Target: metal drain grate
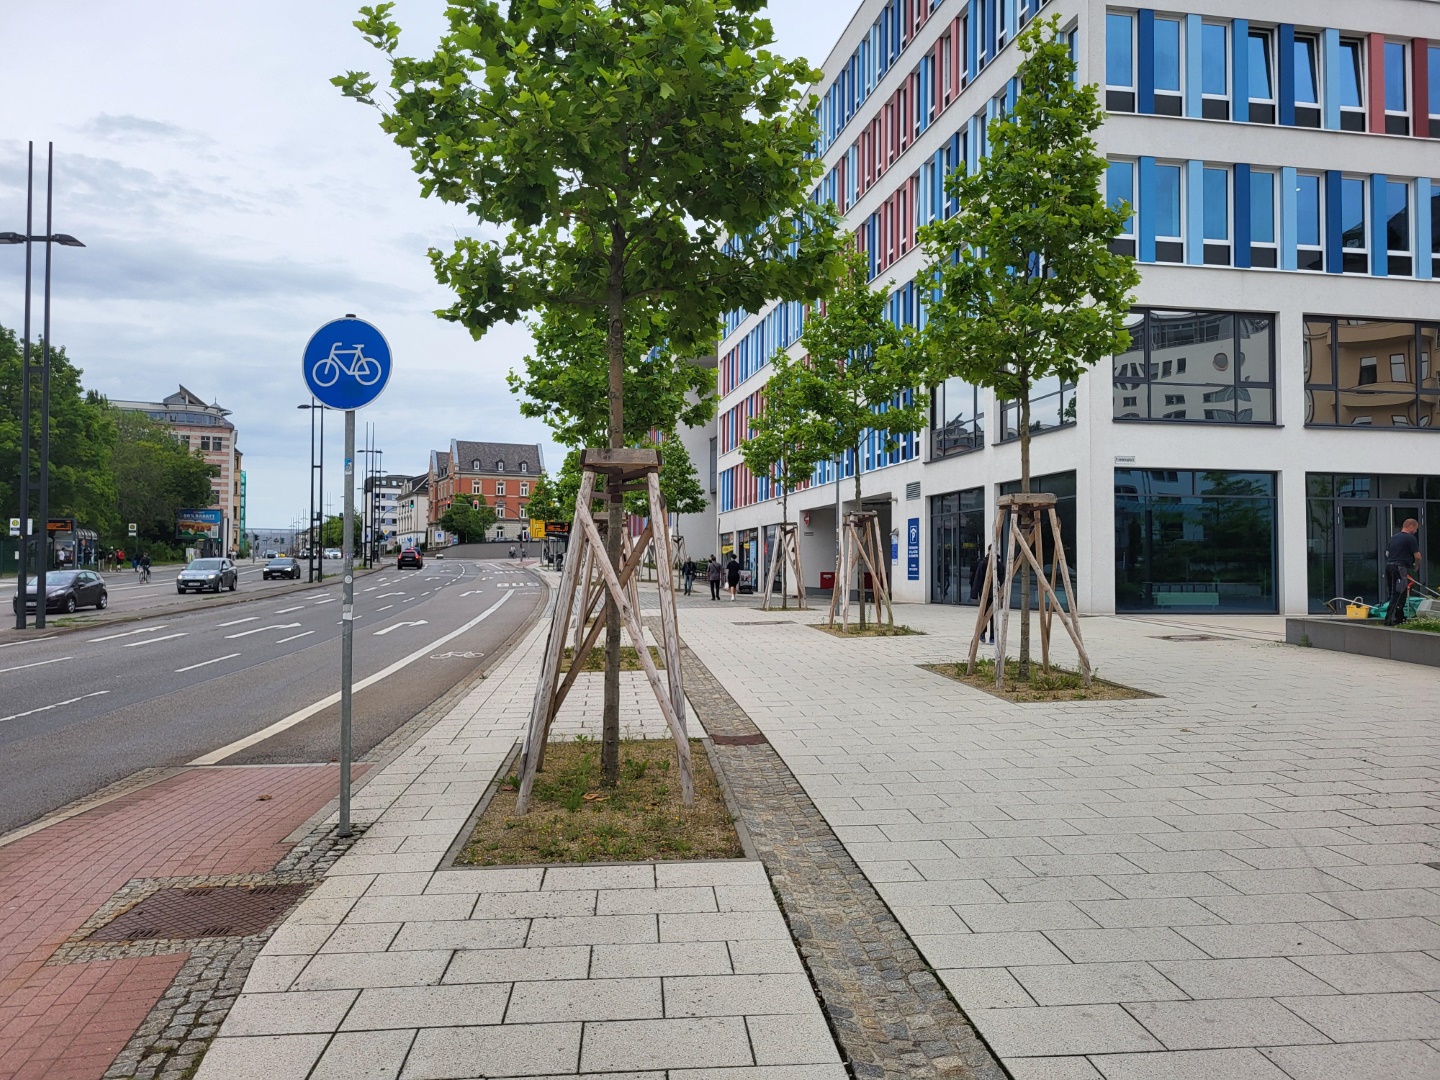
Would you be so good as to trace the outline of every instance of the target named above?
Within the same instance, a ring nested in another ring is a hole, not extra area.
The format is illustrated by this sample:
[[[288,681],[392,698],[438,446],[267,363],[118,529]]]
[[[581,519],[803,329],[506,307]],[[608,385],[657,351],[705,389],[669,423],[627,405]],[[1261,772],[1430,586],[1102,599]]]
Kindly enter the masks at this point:
[[[301,898],[309,886],[296,885],[227,886],[163,889],[154,893],[90,935],[91,941],[124,941],[245,936],[262,932]]]
[[[1224,640],[1221,636],[1202,634],[1181,634],[1177,635],[1162,635],[1156,639],[1176,642],[1196,642]]]

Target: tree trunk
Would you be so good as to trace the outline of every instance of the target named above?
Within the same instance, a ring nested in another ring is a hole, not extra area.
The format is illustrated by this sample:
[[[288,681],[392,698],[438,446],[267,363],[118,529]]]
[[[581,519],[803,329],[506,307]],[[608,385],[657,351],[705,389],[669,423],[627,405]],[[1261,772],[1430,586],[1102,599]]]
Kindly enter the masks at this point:
[[[859,604],[859,626],[862,631],[866,628],[866,608],[864,591],[864,582],[865,576],[864,561],[857,559],[857,592]],[[856,512],[861,512],[863,508],[861,472],[860,466],[862,446],[858,442],[855,448],[855,478]]]
[[[606,637],[603,697],[601,762],[602,786],[613,787],[618,784],[619,764],[619,717],[621,646],[621,623],[618,605],[612,595],[605,604]],[[624,447],[623,409],[624,336],[623,277],[623,256],[617,243],[611,261],[607,309],[609,319],[607,341],[608,363],[609,443],[611,450]],[[606,557],[618,574],[621,566],[622,534],[624,519],[623,497],[618,485],[607,485],[609,502],[607,524]]]
[[[784,532],[784,526],[788,524],[788,482],[782,489],[782,528],[777,531],[777,540],[776,549],[771,558],[778,559],[782,557]],[[782,578],[782,610],[788,610],[788,588],[784,586]],[[786,468],[786,475],[788,478],[788,468]]]
[[[1020,572],[1020,637],[1017,681],[1028,681],[1030,675],[1030,624],[1029,620],[1030,602],[1031,572],[1027,561],[1022,560]],[[1023,385],[1020,408],[1021,492],[1027,495],[1030,491],[1030,418],[1029,385],[1027,380]],[[1012,518],[1013,527],[1019,527],[1030,520],[1027,516]]]

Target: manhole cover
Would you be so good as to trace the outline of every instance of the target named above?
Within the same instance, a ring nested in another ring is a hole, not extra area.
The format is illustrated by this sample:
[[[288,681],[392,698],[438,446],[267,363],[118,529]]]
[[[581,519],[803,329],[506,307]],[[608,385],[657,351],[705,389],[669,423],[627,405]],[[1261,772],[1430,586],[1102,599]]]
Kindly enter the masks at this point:
[[[1196,642],[1222,640],[1224,639],[1216,635],[1196,634],[1181,634],[1179,635],[1163,635],[1158,637],[1159,640],[1163,640],[1177,642]]]
[[[709,737],[718,745],[730,746],[766,744],[768,741],[762,733],[757,732],[752,734],[736,735],[723,735],[713,734]]]
[[[244,936],[262,932],[302,897],[308,885],[226,886],[164,889],[154,893],[90,935],[90,940],[119,941]]]

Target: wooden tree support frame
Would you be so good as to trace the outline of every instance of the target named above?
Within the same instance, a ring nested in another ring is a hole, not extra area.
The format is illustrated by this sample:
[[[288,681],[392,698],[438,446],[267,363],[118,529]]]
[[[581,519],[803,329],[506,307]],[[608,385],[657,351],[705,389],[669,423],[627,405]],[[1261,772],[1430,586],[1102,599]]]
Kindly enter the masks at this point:
[[[770,610],[772,596],[783,566],[793,573],[793,581],[798,608],[803,610],[807,608],[805,593],[803,569],[798,539],[799,531],[798,524],[791,522],[783,522],[777,528],[776,544],[771,556],[771,566],[767,572],[762,604],[762,610]],[[789,597],[789,585],[782,589],[783,596]]]
[[[840,614],[842,629],[848,630],[850,613],[850,586],[853,579],[857,585],[860,623],[864,623],[865,593],[863,576],[857,579],[857,570],[868,569],[873,585],[877,623],[882,604],[888,621],[893,625],[893,613],[885,568],[889,565],[880,531],[878,515],[872,511],[852,512],[845,513],[841,537],[841,548],[837,561],[837,572],[829,612],[829,626],[834,626],[837,609]]]
[[[998,501],[994,535],[979,603],[980,607],[967,661],[967,674],[974,672],[981,633],[998,610],[994,645],[997,689],[1003,685],[1010,607],[999,595],[995,585],[999,546],[1006,522],[1009,526],[1002,590],[1014,581],[1023,563],[1033,571],[1038,586],[1037,593],[1041,638],[1042,670],[1048,672],[1053,619],[1057,614],[1076,648],[1084,684],[1091,686],[1092,668],[1082,640],[1075,593],[1061,538],[1061,527],[1055,507],[1055,495],[1046,493],[1003,495]],[[1049,579],[1043,571],[1044,527],[1048,522],[1053,555]],[[1056,590],[1057,579],[1066,599],[1063,605]]]
[[[521,757],[521,780],[516,812],[522,815],[529,811],[535,777],[543,764],[544,748],[556,715],[594,648],[606,623],[598,611],[605,599],[612,598],[677,747],[682,794],[686,806],[693,804],[693,773],[685,717],[680,648],[673,582],[669,574],[657,574],[662,628],[661,649],[665,666],[664,677],[656,667],[646,644],[641,621],[636,573],[650,544],[656,547],[657,561],[670,566],[668,521],[659,485],[660,455],[654,450],[587,450],[581,455],[582,475],[571,534],[571,549],[565,563]],[[601,524],[591,512],[598,476],[605,475],[608,488],[633,486],[648,493],[651,520],[639,537],[625,536],[619,572],[608,562]],[[561,680],[560,668],[572,618],[575,622],[574,650],[569,670]]]

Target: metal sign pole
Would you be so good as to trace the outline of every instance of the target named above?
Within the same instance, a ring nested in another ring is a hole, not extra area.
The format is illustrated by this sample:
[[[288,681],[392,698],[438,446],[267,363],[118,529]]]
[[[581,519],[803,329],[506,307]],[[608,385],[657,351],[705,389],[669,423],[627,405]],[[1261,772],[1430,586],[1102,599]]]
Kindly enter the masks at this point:
[[[343,838],[351,835],[350,812],[352,722],[354,563],[353,559],[355,494],[354,489],[355,410],[345,410],[343,556],[340,748],[340,802],[338,835]]]

